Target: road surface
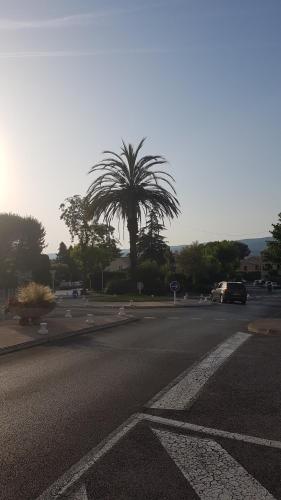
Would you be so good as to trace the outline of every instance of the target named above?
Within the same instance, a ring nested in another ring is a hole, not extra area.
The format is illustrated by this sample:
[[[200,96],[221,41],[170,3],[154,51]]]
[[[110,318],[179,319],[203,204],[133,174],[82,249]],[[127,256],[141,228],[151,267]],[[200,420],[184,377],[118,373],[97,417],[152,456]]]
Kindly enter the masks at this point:
[[[141,321],[129,325],[78,337],[0,357],[1,395],[0,446],[1,452],[0,487],[0,498],[4,500],[30,500],[35,499],[74,464],[133,414],[143,412],[147,402],[182,372],[197,362],[212,349],[237,332],[245,331],[248,322],[258,317],[276,314],[280,298],[275,297],[261,297],[243,306],[238,304],[186,309],[153,309],[136,311]],[[169,448],[169,436],[158,434],[158,439]]]

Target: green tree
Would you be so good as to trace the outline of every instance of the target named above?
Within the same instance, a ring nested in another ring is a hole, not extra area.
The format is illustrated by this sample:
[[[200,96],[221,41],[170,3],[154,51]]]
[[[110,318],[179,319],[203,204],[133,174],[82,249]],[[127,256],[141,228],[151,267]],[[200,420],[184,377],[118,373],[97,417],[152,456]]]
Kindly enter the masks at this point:
[[[44,283],[47,279],[48,257],[41,254],[45,246],[45,230],[41,223],[36,219],[32,217],[22,217],[16,214],[8,213],[4,213],[0,215],[0,274],[2,285],[6,287],[14,287],[19,280],[27,278],[39,279],[41,275]]]
[[[114,228],[106,224],[100,224],[92,216],[90,211],[88,198],[76,195],[66,199],[66,202],[60,205],[61,212],[61,218],[68,227],[72,241],[76,241],[76,244],[68,250],[69,259],[67,263],[74,262],[76,266],[80,269],[85,283],[90,274],[94,272],[97,268],[103,268],[109,264],[113,259],[119,255],[119,251],[117,245],[117,241],[114,237]],[[59,258],[67,259],[67,253],[65,247],[61,245],[59,251]]]
[[[204,252],[204,245],[195,242],[185,247],[177,254],[176,259],[177,263],[177,267],[179,271],[184,273],[189,281],[190,281],[193,287],[197,287],[200,283],[206,283],[207,278],[206,274],[206,260]]]
[[[278,221],[276,224],[272,224],[273,229],[270,232],[273,238],[273,239],[267,242],[267,247],[263,253],[263,257],[269,266],[269,270],[272,264],[281,264],[281,212],[278,215]]]
[[[140,261],[149,260],[154,261],[160,265],[164,265],[166,262],[170,262],[172,259],[172,254],[168,245],[166,244],[165,239],[160,233],[165,230],[165,226],[158,221],[157,215],[151,212],[145,227],[140,230],[139,236],[137,244],[137,251],[138,257]]]
[[[144,142],[144,138],[135,149],[131,144],[127,145],[123,142],[120,154],[110,151],[103,151],[106,156],[103,160],[92,167],[89,173],[100,173],[90,186],[88,190],[88,198],[90,202],[92,213],[99,218],[103,216],[106,222],[110,223],[115,217],[127,224],[129,235],[131,271],[135,277],[137,262],[137,243],[139,228],[142,212],[146,215],[152,211],[161,218],[167,217],[171,219],[179,215],[179,204],[172,183],[174,181],[170,174],[157,168],[167,163],[163,157],[158,155],[147,155],[139,158],[139,154]]]

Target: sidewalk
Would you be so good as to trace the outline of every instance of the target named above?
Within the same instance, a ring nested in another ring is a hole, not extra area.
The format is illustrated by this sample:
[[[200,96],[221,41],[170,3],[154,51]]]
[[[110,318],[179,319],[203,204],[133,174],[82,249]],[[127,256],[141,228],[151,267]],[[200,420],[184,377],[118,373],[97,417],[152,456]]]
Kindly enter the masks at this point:
[[[138,320],[131,316],[118,316],[117,314],[107,315],[93,315],[93,323],[86,323],[86,315],[71,318],[48,316],[41,321],[47,322],[48,334],[43,334],[37,333],[41,325],[34,325],[22,326],[18,324],[18,320],[14,319],[9,319],[0,321],[0,355],[10,352],[25,349],[30,347],[48,343],[52,341],[66,338],[81,334],[90,333],[100,330],[129,323]]]
[[[281,318],[267,318],[263,319],[259,319],[248,324],[248,331],[252,333],[263,335],[281,335]]]

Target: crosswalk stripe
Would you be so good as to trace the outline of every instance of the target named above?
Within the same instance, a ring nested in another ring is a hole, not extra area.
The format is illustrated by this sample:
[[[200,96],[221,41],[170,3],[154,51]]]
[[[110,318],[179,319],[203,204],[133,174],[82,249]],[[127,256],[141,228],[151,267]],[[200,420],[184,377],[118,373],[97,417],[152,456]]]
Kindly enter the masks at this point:
[[[151,405],[151,408],[156,408],[182,410],[188,407],[194,400],[209,379],[226,360],[232,353],[250,337],[249,334],[242,332],[238,332],[221,344],[192,369],[188,372],[186,376],[176,384],[162,396]]]
[[[243,498],[245,500],[274,500],[273,496],[234,459],[228,453],[225,449],[213,440],[176,434],[172,432],[159,430],[152,430],[156,435],[165,449],[181,471],[184,476],[189,482],[201,500],[208,500],[227,499],[238,500]]]
[[[67,500],[88,500],[88,497],[86,489],[85,483],[82,483],[77,489],[67,496]]]

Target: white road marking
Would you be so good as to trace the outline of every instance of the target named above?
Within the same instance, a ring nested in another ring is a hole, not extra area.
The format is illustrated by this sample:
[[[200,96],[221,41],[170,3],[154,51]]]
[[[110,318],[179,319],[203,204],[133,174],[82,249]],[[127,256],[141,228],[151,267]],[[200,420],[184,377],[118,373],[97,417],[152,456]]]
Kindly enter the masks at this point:
[[[86,500],[87,498],[80,495],[85,494],[83,487],[73,492],[75,485],[80,482],[84,475],[124,437],[141,421],[146,421],[151,423],[169,426],[181,431],[191,431],[203,433],[216,437],[221,437],[258,445],[281,449],[281,442],[272,440],[268,440],[256,437],[238,434],[205,427],[197,425],[147,414],[135,414],[112,433],[96,447],[94,448],[77,463],[73,466],[41,495],[37,500],[58,500],[64,498],[68,500]],[[256,499],[259,497],[250,497],[250,500]],[[81,496],[73,496],[74,493]],[[242,499],[240,497],[231,497],[236,498]],[[154,433],[156,429],[152,429]]]
[[[88,497],[86,489],[85,483],[82,483],[82,485],[78,485],[80,486],[68,496],[68,500],[88,500]]]
[[[226,321],[226,318],[215,318],[215,321]]]
[[[211,377],[236,349],[242,345],[252,335],[242,332],[238,332],[221,344],[193,368],[184,377],[162,396],[151,404],[151,408],[182,410],[186,408],[195,400],[199,393]]]
[[[192,423],[179,421],[177,420],[147,414],[143,414],[143,419],[152,423],[164,425],[176,428],[180,430],[197,432],[228,439],[245,442],[245,443],[274,448],[281,450],[281,441],[271,440],[266,439],[222,430],[198,425]]]
[[[38,497],[37,500],[55,500],[59,498],[72,498],[67,496],[70,489],[72,489],[74,486],[91,467],[95,464],[109,451],[143,418],[141,414],[136,414],[131,417],[102,441],[98,446],[94,448],[78,462],[75,464],[63,475]]]
[[[156,317],[150,316],[146,316],[142,319],[156,319]]]
[[[189,482],[201,500],[215,500],[220,499],[243,500],[274,500],[274,497],[255,479],[232,457],[228,454],[226,450],[213,440],[181,435],[166,431],[154,430],[161,443],[181,471],[184,476]]]

